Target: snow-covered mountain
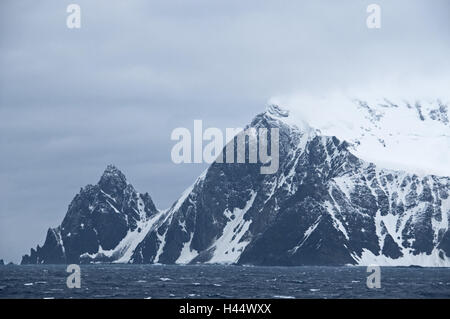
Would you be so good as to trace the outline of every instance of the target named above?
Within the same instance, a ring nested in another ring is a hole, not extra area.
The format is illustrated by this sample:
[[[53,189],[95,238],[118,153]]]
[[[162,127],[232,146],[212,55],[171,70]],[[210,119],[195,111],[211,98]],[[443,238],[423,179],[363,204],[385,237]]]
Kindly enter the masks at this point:
[[[150,229],[161,214],[156,208],[149,195],[136,192],[132,185],[128,184],[123,173],[113,166],[109,164],[97,185],[88,185],[77,194],[69,206],[68,211],[61,225],[55,228],[49,228],[44,246],[31,249],[30,255],[25,255],[22,259],[22,264],[28,264],[78,263],[93,256],[100,261],[117,261],[122,260],[126,262],[136,246]]]
[[[117,169],[109,167],[104,174],[118,176],[106,188],[100,179],[99,185],[86,187],[75,197],[61,226],[55,229],[50,229],[43,247],[23,258],[23,263],[86,262],[173,263],[229,263],[271,265],[333,265],[356,264],[450,266],[450,235],[449,231],[450,211],[450,178],[382,168],[357,156],[365,142],[363,134],[358,140],[345,141],[312,128],[308,124],[274,105],[255,117],[248,127],[261,128],[278,128],[280,137],[279,171],[271,175],[260,174],[260,164],[239,164],[213,163],[167,211],[157,211],[149,196],[136,193]],[[374,136],[383,131],[378,129],[382,120],[375,114],[367,119],[372,125],[365,126]],[[447,110],[444,104],[435,118],[448,129]],[[374,110],[367,102],[356,101],[357,105],[370,115]],[[116,231],[116,222],[121,225],[120,232]],[[104,240],[110,231],[112,239]],[[386,109],[401,107],[390,105]]]
[[[363,100],[355,98],[349,98],[336,94],[323,99],[300,97],[285,98],[286,103],[291,111],[291,123],[306,121],[312,126],[320,131],[322,135],[333,136],[351,143],[351,152],[361,159],[374,163],[381,167],[393,169],[406,170],[422,175],[431,174],[443,176],[450,176],[450,132],[450,100],[438,99],[421,99],[407,100],[396,98],[376,98]]]

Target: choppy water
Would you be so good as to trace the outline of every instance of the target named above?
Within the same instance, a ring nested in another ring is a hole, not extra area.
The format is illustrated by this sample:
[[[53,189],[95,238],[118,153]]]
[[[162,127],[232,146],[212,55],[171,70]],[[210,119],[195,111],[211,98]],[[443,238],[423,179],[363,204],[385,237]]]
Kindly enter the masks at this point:
[[[370,289],[365,285],[368,274],[365,267],[253,267],[206,265],[180,266],[152,265],[81,265],[81,289],[69,289],[66,285],[67,274],[65,265],[29,265],[25,266],[8,266],[0,267],[0,298],[450,298],[450,268],[403,268],[381,267],[381,289]]]

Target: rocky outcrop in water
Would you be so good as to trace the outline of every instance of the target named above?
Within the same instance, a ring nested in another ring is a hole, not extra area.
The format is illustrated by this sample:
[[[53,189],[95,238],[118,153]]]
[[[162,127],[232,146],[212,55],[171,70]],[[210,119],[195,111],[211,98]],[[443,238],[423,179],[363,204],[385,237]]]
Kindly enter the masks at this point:
[[[117,247],[127,235],[143,232],[142,223],[159,213],[149,195],[139,193],[128,183],[123,173],[115,167],[111,165],[106,168],[97,185],[88,185],[80,190],[69,206],[68,211],[60,226],[48,229],[46,239],[42,247],[38,245],[36,249],[32,249],[29,255],[23,256],[22,264],[38,264],[79,263],[84,257],[89,258],[89,254],[98,254],[99,259],[102,251],[110,251]],[[102,255],[104,261],[115,260],[119,254],[112,256]]]

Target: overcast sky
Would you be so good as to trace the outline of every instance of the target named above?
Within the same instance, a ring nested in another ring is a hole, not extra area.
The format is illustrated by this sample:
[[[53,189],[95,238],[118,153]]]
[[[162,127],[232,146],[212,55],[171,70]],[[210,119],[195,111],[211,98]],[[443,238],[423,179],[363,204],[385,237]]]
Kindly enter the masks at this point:
[[[194,119],[202,119],[205,127],[243,127],[275,96],[294,94],[324,95],[331,91],[368,86],[375,87],[389,79],[393,89],[415,78],[414,86],[405,90],[413,96],[421,86],[436,81],[442,85],[450,73],[450,1],[299,1],[223,0],[137,1],[39,1],[1,0],[0,5],[0,258],[17,262],[30,248],[43,243],[47,228],[59,225],[71,200],[83,185],[96,183],[107,164],[114,163],[122,170],[138,191],[150,193],[158,208],[169,207],[207,166],[200,164],[173,164],[170,157],[172,129],[180,126],[192,128]],[[366,24],[366,6],[374,2],[382,5],[381,29],[367,29]],[[81,5],[81,29],[68,29],[66,8],[71,2]]]

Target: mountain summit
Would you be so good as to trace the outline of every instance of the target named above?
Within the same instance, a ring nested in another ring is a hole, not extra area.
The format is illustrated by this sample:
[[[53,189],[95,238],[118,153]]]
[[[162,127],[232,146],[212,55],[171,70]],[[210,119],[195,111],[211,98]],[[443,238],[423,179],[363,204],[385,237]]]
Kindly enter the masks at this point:
[[[279,170],[274,174],[260,175],[260,164],[214,162],[181,196],[168,210],[160,212],[154,206],[149,196],[136,193],[113,168],[108,167],[98,185],[88,186],[75,197],[61,226],[48,232],[44,246],[23,259],[22,263],[107,262],[180,264],[191,263],[229,263],[263,265],[372,265],[397,265],[450,266],[450,178],[431,175],[419,175],[412,172],[382,168],[355,155],[351,144],[334,136],[324,135],[304,122],[293,120],[291,114],[274,105],[253,119],[249,127],[279,128]]]
[[[266,112],[269,114],[280,117],[288,117],[289,115],[289,111],[287,110],[282,109],[282,108],[275,104],[271,104],[266,108]]]
[[[48,230],[44,245],[31,250],[30,255],[25,255],[22,259],[22,264],[37,263],[78,263],[89,258],[90,254],[94,254],[103,261],[115,260],[127,253],[128,249],[133,249],[134,239],[139,238],[139,234],[145,231],[149,221],[159,213],[148,193],[142,194],[137,192],[132,185],[127,183],[125,175],[113,165],[108,165],[97,185],[88,185],[81,190],[70,203],[67,214],[60,226]]]
[[[450,176],[450,151],[450,121],[449,100],[441,99],[422,99],[374,98],[365,99],[336,96],[331,96],[323,99],[301,97],[288,101],[290,114],[285,120],[292,124],[306,121],[311,126],[318,130],[319,134],[329,136],[334,136],[341,140],[348,142],[351,146],[351,152],[360,159],[373,163],[380,167],[399,170],[403,170],[422,175],[432,174],[442,176]]]
[[[117,194],[123,191],[127,186],[127,181],[125,175],[117,168],[113,165],[108,165],[100,179],[98,184],[101,189],[107,193],[112,194]]]

